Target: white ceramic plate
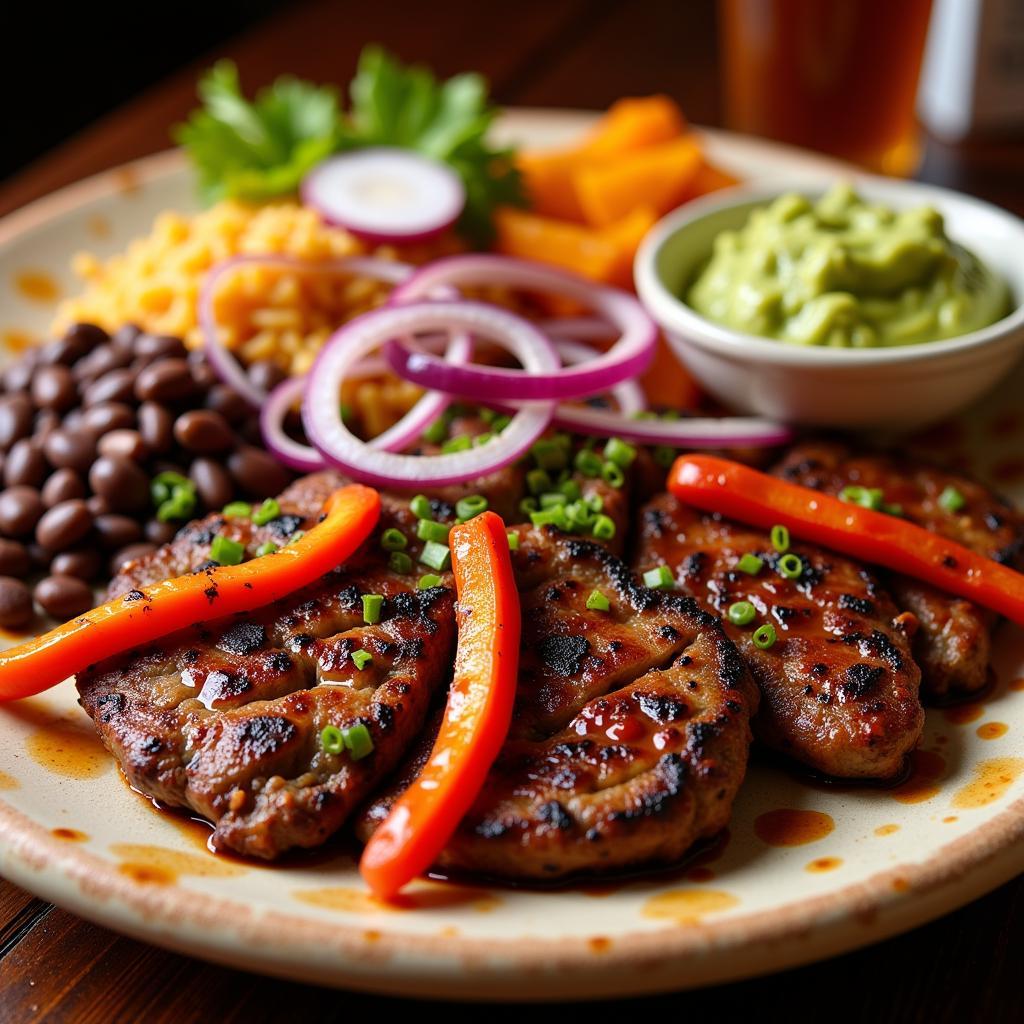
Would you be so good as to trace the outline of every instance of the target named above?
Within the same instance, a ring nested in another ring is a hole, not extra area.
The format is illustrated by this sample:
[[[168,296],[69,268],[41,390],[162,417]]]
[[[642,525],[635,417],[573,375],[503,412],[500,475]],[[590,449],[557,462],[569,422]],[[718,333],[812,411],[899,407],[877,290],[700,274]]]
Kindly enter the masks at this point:
[[[548,892],[416,883],[403,910],[386,909],[367,899],[351,860],[343,854],[272,869],[215,857],[206,851],[201,834],[156,811],[127,788],[96,739],[69,683],[37,699],[0,708],[0,873],[45,898],[120,931],[190,954],[288,977],[390,993],[519,999],[639,993],[711,983],[814,960],[877,940],[949,911],[1007,880],[1024,867],[1024,635],[1005,627],[998,638],[994,690],[979,704],[950,713],[931,711],[913,782],[896,791],[821,789],[764,764],[753,765],[735,808],[727,843],[672,874]],[[42,279],[67,294],[75,287],[66,263],[78,248],[110,254],[144,231],[161,208],[192,209],[191,179],[177,154],[165,154],[82,183],[0,222],[0,334],[17,343],[21,334],[44,333],[56,297],[26,297]],[[1007,386],[970,417],[921,442],[998,480],[1024,500],[1024,414],[1012,400],[1020,384]],[[832,162],[753,140],[708,133],[713,158],[744,177],[816,182],[844,170]],[[517,111],[502,126],[506,134],[538,145],[565,141],[586,125],[586,114]]]

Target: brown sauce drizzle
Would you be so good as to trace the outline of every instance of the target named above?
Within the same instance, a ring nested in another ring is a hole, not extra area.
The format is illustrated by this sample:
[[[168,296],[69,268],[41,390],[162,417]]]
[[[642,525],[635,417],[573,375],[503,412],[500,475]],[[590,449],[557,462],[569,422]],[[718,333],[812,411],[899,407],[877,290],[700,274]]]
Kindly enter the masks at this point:
[[[992,721],[983,724],[977,728],[976,735],[983,740],[993,740],[1003,737],[1009,730],[1009,726],[1001,722]]]
[[[1024,758],[1014,757],[1004,757],[980,761],[974,768],[975,778],[969,783],[957,790],[953,797],[952,803],[954,807],[962,809],[974,809],[986,806],[1003,797],[1010,787],[1024,771]]]
[[[232,877],[245,873],[245,867],[227,861],[221,858],[189,853],[155,845],[118,843],[111,845],[110,849],[121,861],[117,870],[138,882],[149,884],[173,884],[182,875],[201,877]]]
[[[825,873],[837,869],[842,866],[843,862],[842,858],[831,856],[827,856],[813,859],[805,866],[805,870],[811,873]]]
[[[898,824],[886,824],[876,828],[873,833],[879,837],[885,837],[899,831],[901,826]]]
[[[85,833],[75,829],[62,827],[51,829],[51,834],[56,838],[70,842],[82,842],[88,840],[89,836]]]
[[[4,330],[0,336],[0,345],[11,354],[19,354],[30,348],[34,347],[38,342],[37,337],[25,331],[14,329]]]
[[[754,832],[762,842],[774,847],[782,847],[804,845],[821,840],[834,830],[834,821],[831,816],[823,812],[812,810],[782,808],[760,814],[754,821]]]
[[[3,712],[33,727],[25,742],[27,752],[36,763],[52,773],[74,779],[94,778],[110,770],[114,762],[94,731],[92,725],[83,713],[71,712],[63,715],[38,702],[28,699],[6,706]]]
[[[942,713],[944,718],[950,723],[956,725],[969,724],[982,716],[984,712],[984,705],[975,702],[971,702],[945,708]]]
[[[24,297],[32,301],[42,303],[52,303],[60,297],[61,291],[55,279],[49,274],[43,271],[33,270],[24,270],[16,275],[14,281],[16,290]]]
[[[911,772],[906,781],[888,792],[891,797],[901,803],[908,804],[923,802],[932,798],[940,792],[940,780],[944,777],[947,765],[945,760],[939,753],[917,749],[911,756]]]
[[[15,777],[5,772],[0,771],[0,791],[8,791],[20,788],[20,783]]]
[[[728,910],[739,905],[740,901],[735,895],[721,890],[703,889],[670,890],[650,897],[642,907],[641,914],[645,917],[662,920],[669,920],[680,925],[691,925],[698,924],[704,916]]]

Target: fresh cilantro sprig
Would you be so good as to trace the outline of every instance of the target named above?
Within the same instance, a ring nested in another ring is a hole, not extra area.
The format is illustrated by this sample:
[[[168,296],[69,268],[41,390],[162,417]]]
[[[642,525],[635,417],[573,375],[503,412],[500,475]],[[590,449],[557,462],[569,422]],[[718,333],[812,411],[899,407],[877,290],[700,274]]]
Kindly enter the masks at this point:
[[[257,201],[294,193],[304,175],[319,161],[339,150],[376,146],[398,146],[447,163],[461,176],[466,188],[467,204],[457,227],[474,243],[486,244],[493,234],[492,215],[497,204],[522,204],[523,192],[511,149],[490,146],[485,137],[499,111],[489,100],[486,81],[478,74],[461,74],[440,83],[427,68],[404,65],[375,45],[364,50],[350,88],[351,108],[347,114],[340,109],[336,90],[284,77],[249,101],[242,95],[235,66],[221,61],[199,81],[199,94],[203,104],[174,135],[187,151],[199,174],[201,192],[208,203],[229,197]]]

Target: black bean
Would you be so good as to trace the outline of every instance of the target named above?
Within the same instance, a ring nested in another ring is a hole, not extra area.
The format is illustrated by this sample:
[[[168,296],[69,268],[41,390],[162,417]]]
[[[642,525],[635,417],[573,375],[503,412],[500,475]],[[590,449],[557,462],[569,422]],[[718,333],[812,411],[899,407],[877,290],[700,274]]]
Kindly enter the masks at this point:
[[[11,393],[27,392],[30,387],[35,367],[35,359],[25,355],[4,369],[2,379],[5,390]]]
[[[226,452],[234,447],[235,439],[230,427],[224,417],[212,410],[191,410],[180,415],[176,420],[173,427],[174,437],[183,448],[192,453],[203,454]]]
[[[32,561],[24,545],[11,539],[0,539],[0,575],[7,576],[22,577],[28,574],[32,566]]]
[[[32,427],[34,409],[28,396],[22,393],[16,393],[3,396],[0,400],[0,449],[7,451],[15,442],[28,435]]]
[[[181,338],[165,335],[157,335],[144,333],[137,336],[133,346],[133,351],[136,357],[151,358],[173,358],[186,359],[188,352]]]
[[[35,438],[23,438],[14,444],[7,455],[4,467],[4,482],[8,487],[22,485],[35,488],[41,484],[47,473],[47,465],[40,442]]]
[[[206,407],[220,413],[230,424],[234,425],[242,422],[252,415],[253,411],[246,400],[237,392],[225,384],[217,384],[210,389],[205,401]]]
[[[109,564],[110,575],[116,575],[126,563],[153,553],[156,549],[156,545],[149,543],[138,543],[129,546],[115,553],[111,558]]]
[[[192,462],[188,475],[196,487],[199,496],[207,509],[218,510],[231,501],[234,495],[234,486],[228,473],[220,463],[212,459],[198,458]]]
[[[94,494],[87,499],[87,506],[91,514],[96,517],[112,512],[112,507],[106,498],[98,494]]]
[[[130,460],[122,457],[101,456],[92,465],[89,471],[89,484],[93,491],[105,499],[112,510],[120,512],[138,511],[147,508],[150,503],[149,479],[146,473]]]
[[[92,546],[65,551],[54,556],[50,565],[50,570],[53,574],[72,576],[86,581],[90,581],[98,576],[103,566],[103,561],[97,549]]]
[[[158,361],[140,371],[135,383],[135,396],[140,401],[174,402],[194,395],[196,388],[187,363],[184,359],[169,358]]]
[[[230,474],[241,487],[252,496],[265,497],[276,495],[287,485],[291,478],[289,472],[268,453],[255,447],[242,447],[228,457],[227,466]]]
[[[6,576],[0,576],[0,627],[16,629],[27,625],[33,614],[33,606],[32,595],[28,588],[21,580]]]
[[[31,393],[33,402],[40,408],[63,412],[72,407],[77,399],[77,388],[68,366],[57,364],[40,367],[32,377]]]
[[[82,400],[82,404],[87,407],[109,402],[134,403],[135,380],[136,374],[128,368],[120,368],[109,371],[101,376],[85,390]]]
[[[134,348],[135,341],[142,332],[135,324],[125,324],[116,331],[112,336],[110,340],[113,347],[130,355]]]
[[[154,402],[145,402],[138,409],[138,427],[143,440],[150,451],[159,454],[166,453],[173,445],[173,418],[170,412],[161,405]]]
[[[92,588],[81,579],[68,575],[52,575],[40,581],[34,589],[34,599],[48,614],[59,620],[69,620],[91,609],[94,605]]]
[[[111,345],[105,345],[98,348],[77,363],[72,369],[73,376],[80,384],[85,383],[90,384],[99,378],[116,369],[126,367],[130,361],[130,354],[124,352]]]
[[[49,508],[64,501],[80,498],[85,498],[87,491],[85,484],[81,476],[71,468],[61,468],[49,476],[43,486],[40,493],[44,505]]]
[[[68,328],[63,337],[63,341],[73,343],[80,348],[80,357],[106,343],[110,337],[106,331],[100,326],[86,322],[78,322]]]
[[[148,454],[148,450],[138,430],[124,429],[117,429],[105,433],[99,440],[97,448],[100,456],[113,456],[126,458],[134,462],[143,462]]]
[[[44,548],[52,552],[63,551],[75,545],[89,533],[93,524],[93,517],[85,501],[78,499],[72,499],[58,504],[44,513],[36,525],[35,540]]]
[[[82,426],[98,437],[110,431],[134,428],[136,421],[135,414],[130,406],[122,403],[106,402],[91,407],[83,411],[82,418]]]
[[[61,426],[62,420],[59,414],[51,409],[38,412],[34,420],[33,429],[34,438],[37,443],[41,444],[48,434]]]
[[[219,378],[201,351],[190,352],[189,362],[192,376],[194,381],[199,388],[205,391],[217,384]]]
[[[10,486],[0,493],[0,528],[6,536],[19,537],[32,533],[45,509],[39,494],[34,488],[22,485]]]
[[[145,536],[147,541],[160,546],[171,542],[175,537],[177,530],[176,525],[170,522],[162,522],[158,519],[150,519],[145,525]]]
[[[55,468],[71,468],[82,474],[88,473],[96,454],[96,443],[92,434],[86,431],[75,432],[66,428],[52,430],[43,443],[43,451],[51,466]]]
[[[94,526],[99,536],[101,544],[108,550],[117,550],[140,541],[143,535],[142,526],[136,518],[119,514],[112,513],[95,517]]]

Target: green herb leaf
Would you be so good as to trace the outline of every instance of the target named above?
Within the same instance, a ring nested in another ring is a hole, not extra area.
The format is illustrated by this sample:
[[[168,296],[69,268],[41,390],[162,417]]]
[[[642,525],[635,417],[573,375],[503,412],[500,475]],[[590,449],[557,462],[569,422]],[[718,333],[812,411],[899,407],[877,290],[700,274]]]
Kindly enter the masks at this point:
[[[192,113],[186,123],[175,127],[174,139],[185,148],[198,173],[201,192],[207,203],[229,198],[258,201],[294,192],[307,172],[339,147],[341,126],[337,92],[333,88],[315,86],[288,76],[279,78],[250,102],[242,96],[237,69],[230,61],[220,61],[199,81],[198,92],[204,105]]]

